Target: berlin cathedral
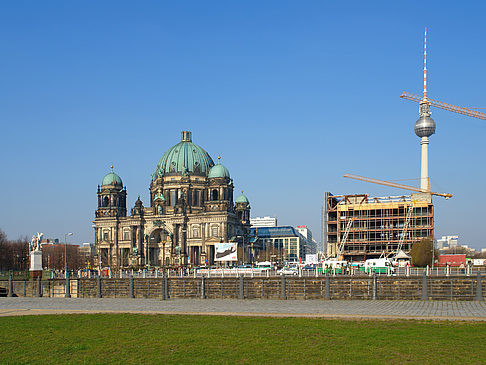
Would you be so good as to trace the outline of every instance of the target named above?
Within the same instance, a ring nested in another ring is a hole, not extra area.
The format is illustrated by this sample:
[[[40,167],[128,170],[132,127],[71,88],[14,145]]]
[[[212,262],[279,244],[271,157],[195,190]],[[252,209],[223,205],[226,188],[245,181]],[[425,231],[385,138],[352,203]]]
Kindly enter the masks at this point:
[[[234,185],[227,168],[220,163],[216,164],[205,150],[192,142],[191,132],[184,130],[181,134],[181,141],[165,152],[159,161],[150,181],[150,202],[147,206],[138,198],[128,215],[126,203],[127,191],[120,177],[112,171],[104,177],[98,189],[98,207],[95,213],[94,227],[97,265],[114,268],[169,267],[192,265],[214,265],[215,243],[224,242],[238,242],[238,252],[245,244],[245,237],[249,237],[250,227],[250,204],[243,192],[237,199],[233,200]]]

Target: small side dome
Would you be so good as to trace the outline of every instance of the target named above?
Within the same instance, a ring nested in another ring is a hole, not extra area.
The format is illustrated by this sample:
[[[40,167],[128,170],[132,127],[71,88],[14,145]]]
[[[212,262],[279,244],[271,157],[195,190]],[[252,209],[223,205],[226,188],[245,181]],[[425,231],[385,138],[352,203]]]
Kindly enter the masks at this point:
[[[208,178],[230,178],[230,175],[228,170],[225,166],[221,164],[217,164],[210,169],[208,174]]]
[[[240,196],[235,200],[235,203],[245,203],[249,204],[249,200],[248,199],[243,193],[243,191],[242,191]]]
[[[109,173],[103,178],[102,183],[101,185],[104,186],[112,185],[113,186],[122,188],[123,187],[123,183],[121,178],[115,173],[113,171]]]

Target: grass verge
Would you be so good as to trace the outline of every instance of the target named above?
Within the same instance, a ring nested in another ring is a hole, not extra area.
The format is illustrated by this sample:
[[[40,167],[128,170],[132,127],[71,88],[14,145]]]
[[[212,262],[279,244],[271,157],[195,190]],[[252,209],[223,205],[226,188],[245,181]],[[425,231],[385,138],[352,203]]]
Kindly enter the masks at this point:
[[[90,314],[86,315],[59,315],[8,317],[0,318],[0,364],[48,363],[129,364],[148,363],[165,364],[170,363],[215,364],[234,363],[239,364],[286,363],[347,363],[370,364],[396,362],[408,362],[437,364],[466,362],[473,363],[483,363],[486,358],[486,348],[482,345],[486,339],[486,324],[470,322],[396,321],[348,321],[302,318],[274,318],[116,314]]]

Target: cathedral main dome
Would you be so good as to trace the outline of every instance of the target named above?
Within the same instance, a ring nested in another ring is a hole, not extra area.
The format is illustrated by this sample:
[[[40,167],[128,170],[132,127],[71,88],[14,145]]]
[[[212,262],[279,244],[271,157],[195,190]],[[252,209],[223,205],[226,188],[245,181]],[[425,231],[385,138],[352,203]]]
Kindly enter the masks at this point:
[[[180,142],[165,152],[159,161],[156,168],[154,176],[157,177],[169,175],[180,175],[189,173],[199,175],[206,176],[214,163],[210,155],[202,148],[192,142],[192,136],[190,131],[183,131],[181,134],[181,142]]]

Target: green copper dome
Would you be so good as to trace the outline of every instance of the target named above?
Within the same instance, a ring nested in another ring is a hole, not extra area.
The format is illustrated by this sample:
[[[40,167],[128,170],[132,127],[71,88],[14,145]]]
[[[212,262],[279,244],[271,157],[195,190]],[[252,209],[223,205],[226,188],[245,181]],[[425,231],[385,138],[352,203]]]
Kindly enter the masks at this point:
[[[208,178],[230,178],[230,176],[229,172],[227,168],[221,164],[216,164],[216,165],[212,167],[209,171],[208,176]]]
[[[119,187],[123,187],[123,184],[121,179],[117,174],[112,171],[105,176],[102,181],[102,186],[113,185]]]
[[[248,198],[243,194],[243,190],[241,194],[235,201],[237,203],[248,203],[249,205],[249,201]]]
[[[192,143],[191,132],[187,131],[183,131],[181,141],[164,153],[156,168],[154,176],[159,177],[165,175],[179,175],[189,173],[204,176],[208,174],[210,168],[214,166],[214,162],[208,153],[202,148],[196,144]]]

